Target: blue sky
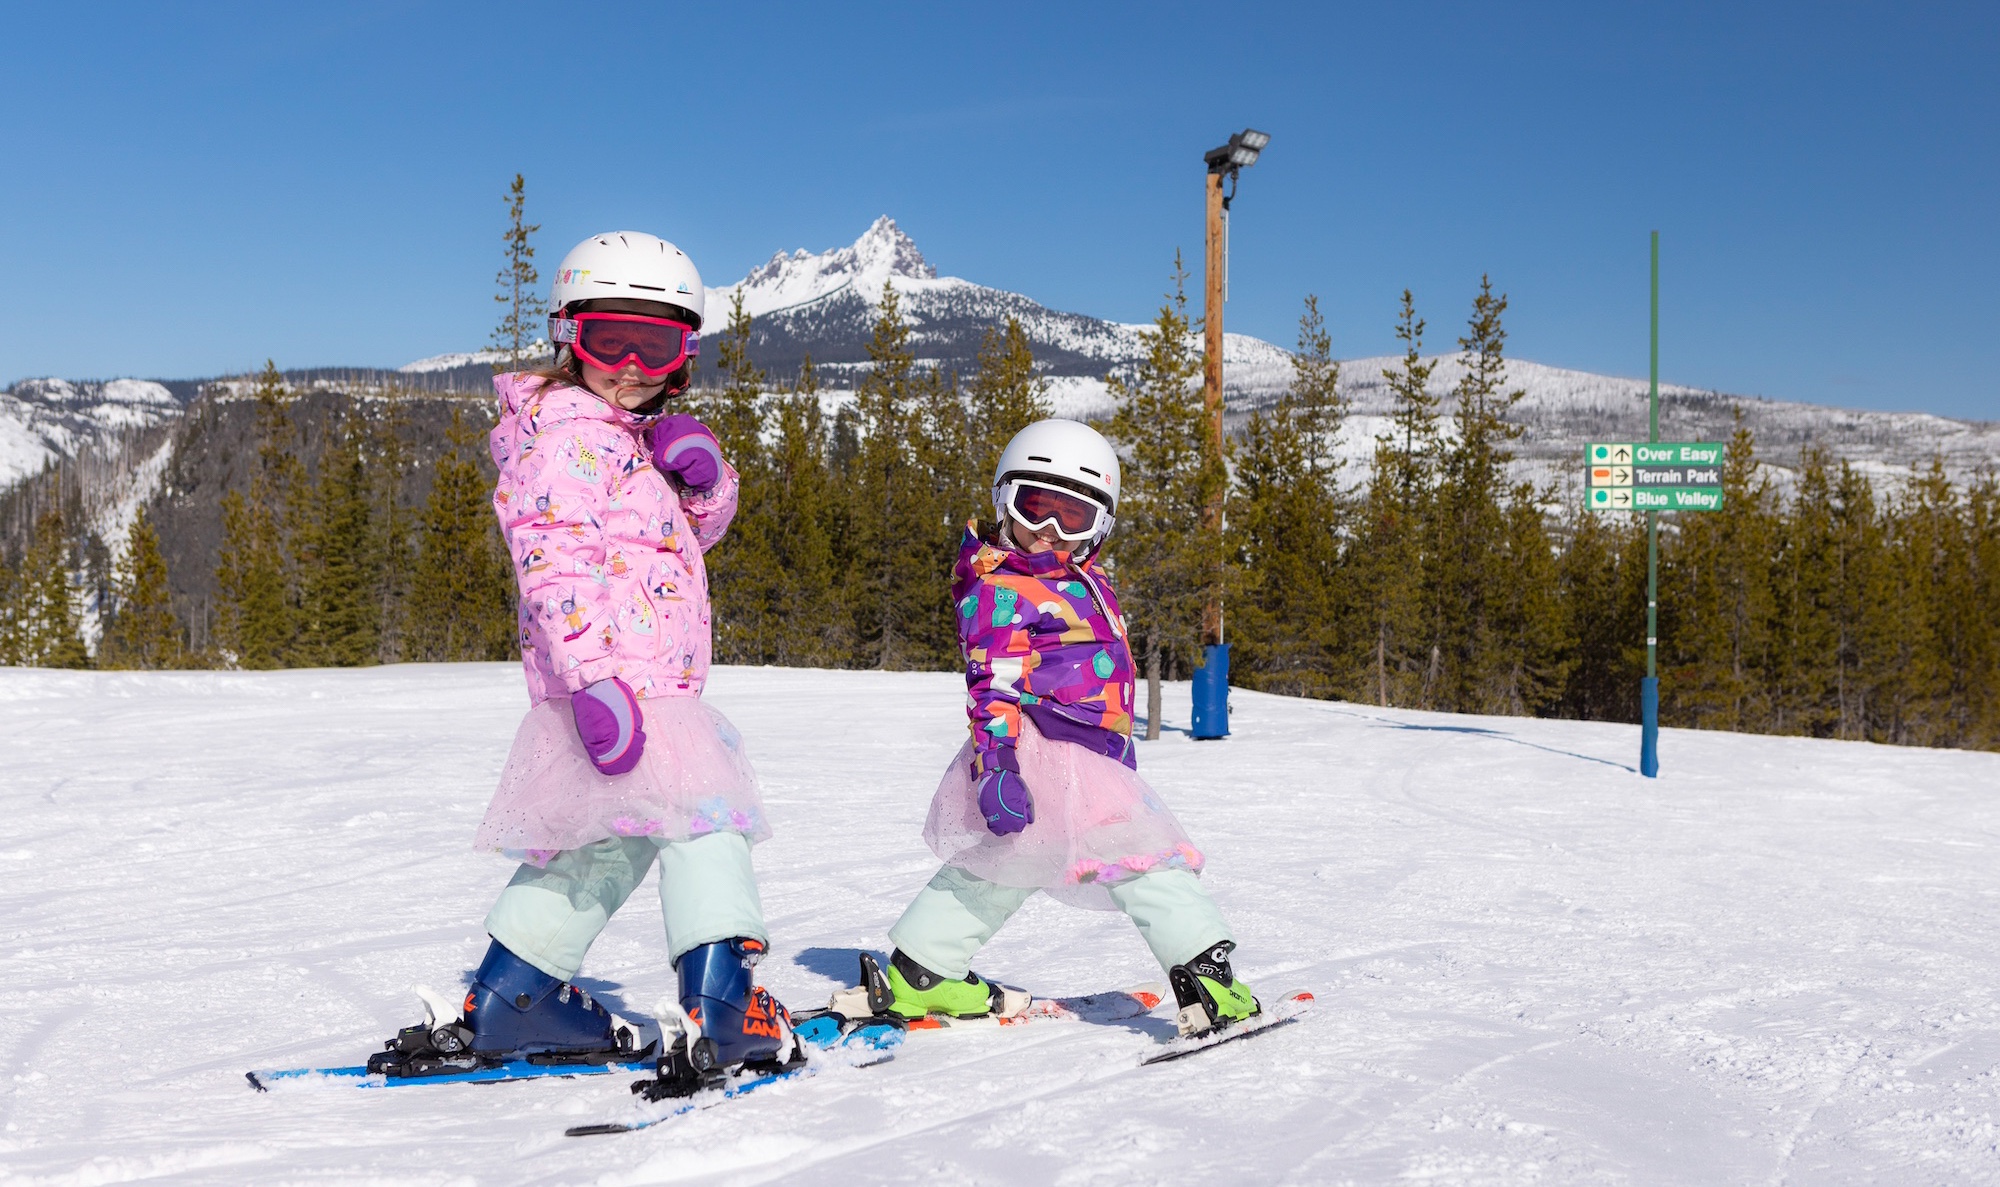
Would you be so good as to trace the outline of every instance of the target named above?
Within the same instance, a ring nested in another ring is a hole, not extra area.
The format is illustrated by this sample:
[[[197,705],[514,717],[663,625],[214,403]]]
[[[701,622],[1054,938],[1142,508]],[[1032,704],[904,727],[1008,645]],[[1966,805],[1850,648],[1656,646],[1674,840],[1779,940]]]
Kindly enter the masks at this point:
[[[1646,233],[1663,233],[1663,377],[1674,382],[1825,403],[2000,419],[1992,344],[2000,301],[2000,6],[1339,4],[702,5],[646,4],[28,5],[6,6],[0,210],[0,383],[35,375],[195,377],[260,365],[389,364],[483,343],[492,324],[505,184],[524,172],[545,267],[584,234],[623,226],[662,233],[688,249],[712,283],[732,282],[776,250],[844,245],[881,213],[894,215],[940,270],[1098,316],[1144,321],[1158,304],[1176,246],[1199,261],[1202,152],[1246,124],[1274,134],[1236,203],[1229,327],[1290,345],[1302,295],[1318,293],[1341,355],[1389,353],[1396,296],[1412,287],[1438,347],[1448,349],[1483,272],[1508,294],[1512,354],[1552,364],[1634,376],[1646,371]]]

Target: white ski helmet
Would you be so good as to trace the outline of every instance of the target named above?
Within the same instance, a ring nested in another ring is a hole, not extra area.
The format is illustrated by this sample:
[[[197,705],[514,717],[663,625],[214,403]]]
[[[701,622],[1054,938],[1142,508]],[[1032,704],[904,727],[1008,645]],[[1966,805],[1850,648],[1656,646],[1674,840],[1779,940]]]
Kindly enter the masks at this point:
[[[549,316],[582,302],[611,299],[671,305],[699,331],[705,304],[705,289],[697,270],[683,251],[670,242],[642,232],[618,231],[592,236],[568,251],[556,269],[550,295]]]
[[[996,517],[1003,523],[1009,518],[1009,505],[1016,479],[1041,481],[1082,494],[1105,510],[1080,551],[1093,553],[1114,528],[1120,488],[1120,468],[1116,452],[1101,434],[1082,422],[1064,419],[1045,419],[1021,429],[1004,448],[994,470],[992,493]]]

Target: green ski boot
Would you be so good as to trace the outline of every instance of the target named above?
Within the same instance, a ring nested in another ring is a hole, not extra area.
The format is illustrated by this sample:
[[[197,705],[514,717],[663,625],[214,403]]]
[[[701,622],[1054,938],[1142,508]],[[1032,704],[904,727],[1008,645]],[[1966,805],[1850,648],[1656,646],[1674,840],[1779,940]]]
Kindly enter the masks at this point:
[[[1025,995],[1009,992],[970,973],[961,981],[931,972],[898,950],[892,953],[887,978],[893,994],[892,1011],[908,1019],[922,1018],[931,1013],[963,1018],[995,1014],[1004,1017],[1017,1013],[1026,1005]]]
[[[1229,958],[1235,944],[1231,941],[1222,941],[1185,963],[1169,970],[1169,977],[1179,1008],[1176,1018],[1179,1034],[1184,1037],[1222,1028],[1260,1014],[1261,1007],[1248,986],[1234,977]]]

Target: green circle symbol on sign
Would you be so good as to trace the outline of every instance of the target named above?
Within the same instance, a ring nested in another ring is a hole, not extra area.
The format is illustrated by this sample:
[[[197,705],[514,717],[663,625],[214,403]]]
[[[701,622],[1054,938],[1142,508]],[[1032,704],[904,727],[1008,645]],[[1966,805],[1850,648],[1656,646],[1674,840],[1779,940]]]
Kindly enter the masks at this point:
[[[1593,447],[1593,460],[1598,461],[1605,461],[1609,459],[1609,450],[1607,446],[1601,445]]]

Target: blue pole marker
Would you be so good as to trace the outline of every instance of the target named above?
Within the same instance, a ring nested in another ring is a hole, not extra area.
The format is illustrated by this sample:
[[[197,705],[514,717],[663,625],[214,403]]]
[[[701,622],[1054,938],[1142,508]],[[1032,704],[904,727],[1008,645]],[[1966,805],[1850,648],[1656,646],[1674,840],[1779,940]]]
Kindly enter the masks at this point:
[[[1650,676],[1641,679],[1642,740],[1640,773],[1647,778],[1657,777],[1659,769],[1658,746],[1658,679]]]
[[[1204,664],[1193,673],[1193,713],[1191,735],[1198,740],[1219,739],[1228,735],[1228,690],[1229,646],[1224,643],[1204,646]]]

